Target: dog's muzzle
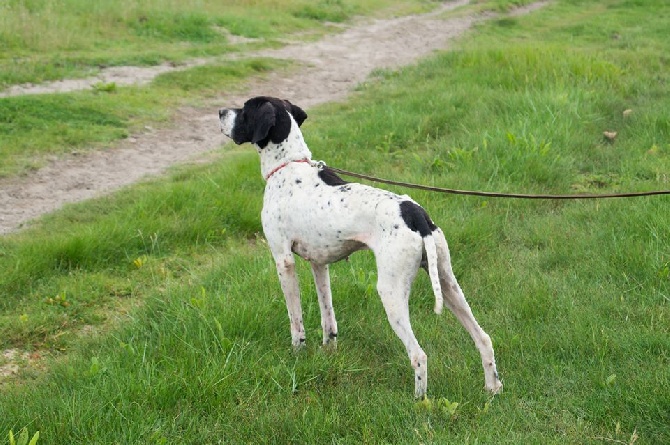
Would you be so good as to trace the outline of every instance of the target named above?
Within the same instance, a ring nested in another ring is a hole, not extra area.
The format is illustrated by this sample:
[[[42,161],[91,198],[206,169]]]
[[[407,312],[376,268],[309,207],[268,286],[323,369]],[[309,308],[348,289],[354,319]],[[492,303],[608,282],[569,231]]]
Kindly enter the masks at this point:
[[[231,136],[232,132],[233,124],[234,126],[235,113],[228,109],[219,109],[219,120],[222,133],[229,137]]]

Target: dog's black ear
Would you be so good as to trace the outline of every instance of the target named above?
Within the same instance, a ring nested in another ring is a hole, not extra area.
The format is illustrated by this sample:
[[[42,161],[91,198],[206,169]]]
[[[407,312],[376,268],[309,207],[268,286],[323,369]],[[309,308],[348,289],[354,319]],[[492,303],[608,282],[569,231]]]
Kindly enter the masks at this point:
[[[289,104],[290,108],[290,112],[296,122],[297,122],[298,126],[301,126],[308,116],[307,116],[306,112],[299,107],[291,103],[287,100],[286,99],[286,103]]]
[[[254,130],[251,142],[255,144],[267,138],[271,129],[275,126],[276,120],[276,111],[274,106],[271,102],[266,102],[258,108],[253,114],[253,119],[252,119]]]

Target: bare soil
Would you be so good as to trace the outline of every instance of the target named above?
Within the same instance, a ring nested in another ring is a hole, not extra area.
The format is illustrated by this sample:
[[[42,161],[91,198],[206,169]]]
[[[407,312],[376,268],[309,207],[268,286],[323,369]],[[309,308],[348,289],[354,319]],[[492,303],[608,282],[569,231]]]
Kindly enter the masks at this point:
[[[243,91],[214,98],[201,108],[184,108],[177,111],[170,125],[159,129],[148,128],[108,149],[70,155],[55,159],[46,166],[23,177],[0,180],[0,235],[18,230],[31,220],[67,204],[103,195],[152,175],[160,174],[173,165],[195,160],[220,148],[225,141],[219,131],[217,109],[222,106],[240,106],[249,96],[268,95],[286,98],[304,108],[331,101],[342,100],[376,68],[392,69],[412,63],[434,51],[448,49],[451,42],[478,22],[492,18],[493,14],[461,14],[454,18],[442,13],[468,4],[469,0],[456,0],[445,3],[431,13],[380,20],[365,20],[343,28],[341,32],[310,43],[291,43],[280,49],[246,53],[247,57],[270,57],[300,61],[303,67],[292,74],[271,74],[261,81],[250,81]],[[99,82],[121,85],[148,83],[160,73],[207,63],[207,59],[198,59],[180,67],[164,65],[149,68],[135,67],[120,67],[109,69],[90,79],[61,81],[37,86],[25,85],[14,87],[1,94],[7,96],[64,92],[88,88]],[[546,0],[512,11],[513,15],[525,14],[546,5]]]

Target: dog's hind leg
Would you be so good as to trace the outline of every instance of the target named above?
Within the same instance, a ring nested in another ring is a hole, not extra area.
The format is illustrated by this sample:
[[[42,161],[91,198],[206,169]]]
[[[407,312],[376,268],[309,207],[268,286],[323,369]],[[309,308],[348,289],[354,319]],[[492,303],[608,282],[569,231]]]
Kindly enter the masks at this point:
[[[445,302],[448,307],[471,336],[480,354],[484,371],[486,389],[495,394],[503,388],[497,372],[492,342],[489,336],[480,326],[476,320],[454,275],[451,266],[449,250],[443,234],[439,229],[435,232],[435,236],[439,259],[438,263],[441,286]]]
[[[311,263],[312,272],[315,282],[321,314],[321,323],[323,331],[323,345],[329,344],[335,347],[337,338],[337,325],[334,311],[332,303],[332,295],[330,286],[329,269],[328,264],[323,264]]]
[[[408,246],[404,249],[399,249],[397,245],[383,252],[375,251],[378,270],[378,279],[377,288],[389,322],[393,330],[403,343],[405,347],[415,374],[415,397],[423,399],[426,395],[427,387],[427,356],[419,344],[414,334],[410,323],[409,308],[409,296],[411,285],[420,264],[422,246],[419,242],[413,249]]]
[[[275,255],[273,251],[277,270],[281,286],[285,299],[290,321],[292,344],[295,349],[299,348],[304,345],[306,339],[302,314],[299,286],[295,269],[295,261],[293,254],[289,253],[284,255]]]

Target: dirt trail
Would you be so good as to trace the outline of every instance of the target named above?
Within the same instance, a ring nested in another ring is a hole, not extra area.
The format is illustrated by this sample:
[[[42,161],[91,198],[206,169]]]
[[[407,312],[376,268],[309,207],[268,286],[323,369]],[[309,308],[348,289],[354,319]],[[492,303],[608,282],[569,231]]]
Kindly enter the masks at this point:
[[[462,34],[478,21],[485,20],[493,16],[469,14],[447,19],[443,13],[468,4],[468,0],[455,0],[444,4],[431,13],[383,20],[365,21],[346,28],[339,34],[328,36],[316,42],[289,44],[281,49],[261,51],[244,55],[248,57],[264,56],[301,61],[305,66],[295,73],[288,75],[272,74],[262,81],[252,81],[242,94],[226,95],[211,100],[211,107],[179,109],[169,128],[154,130],[150,129],[120,142],[112,148],[80,155],[70,155],[54,161],[47,166],[22,178],[0,181],[0,235],[15,231],[32,219],[71,203],[106,194],[151,175],[160,174],[172,165],[190,160],[219,148],[224,141],[218,127],[217,110],[219,106],[241,105],[249,96],[268,95],[284,97],[304,108],[331,101],[341,100],[376,68],[395,68],[412,63],[436,50],[448,48],[449,42]],[[113,81],[120,85],[131,83],[146,83],[170,67],[160,66],[151,68],[129,67],[107,71],[92,79],[59,82],[33,87],[23,86],[4,93],[9,95],[67,91],[88,88],[95,83]],[[547,2],[539,2],[512,12],[516,15],[524,14],[544,6]],[[205,62],[197,59],[191,66]]]

